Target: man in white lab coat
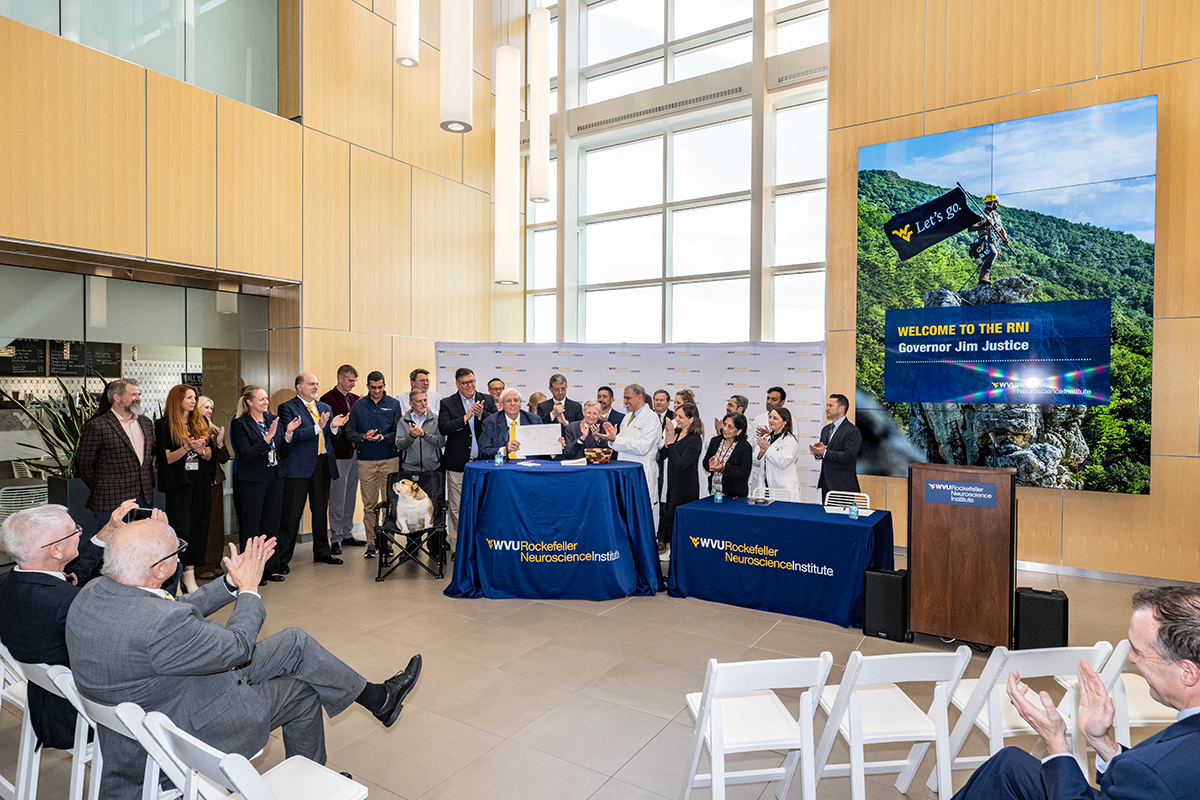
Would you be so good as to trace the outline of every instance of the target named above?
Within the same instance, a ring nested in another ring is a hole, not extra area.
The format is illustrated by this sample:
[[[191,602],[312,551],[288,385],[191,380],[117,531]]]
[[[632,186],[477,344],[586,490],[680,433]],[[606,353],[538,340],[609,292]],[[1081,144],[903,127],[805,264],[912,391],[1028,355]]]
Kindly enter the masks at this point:
[[[621,460],[636,461],[642,465],[645,472],[655,528],[657,533],[659,511],[657,455],[663,441],[662,427],[658,416],[647,402],[645,389],[637,384],[629,384],[624,391],[624,404],[628,412],[622,420],[619,429],[610,422],[604,423],[602,437],[610,441],[612,449],[621,454]]]

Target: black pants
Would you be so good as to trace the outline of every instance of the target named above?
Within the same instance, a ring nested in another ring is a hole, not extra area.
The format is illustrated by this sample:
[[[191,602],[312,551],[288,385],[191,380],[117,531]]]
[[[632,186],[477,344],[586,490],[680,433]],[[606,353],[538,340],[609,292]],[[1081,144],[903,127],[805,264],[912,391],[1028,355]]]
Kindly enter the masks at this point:
[[[313,557],[315,561],[331,556],[328,531],[328,511],[331,481],[327,453],[317,456],[317,462],[310,477],[300,478],[286,477],[283,482],[283,500],[277,547],[281,563],[285,565],[290,562],[299,533],[299,527],[306,501],[309,505],[313,538]]]
[[[186,472],[189,482],[183,486],[164,491],[167,518],[177,536],[188,543],[188,548],[180,559],[183,565],[189,567],[201,566],[205,561],[211,508],[210,473],[206,468]]]
[[[278,467],[269,468],[267,480],[260,482],[240,481],[235,473],[233,485],[235,510],[239,520],[239,539],[243,551],[248,540],[256,536],[276,537],[280,527],[284,480],[278,476]],[[277,543],[276,551],[264,568],[264,575],[277,573],[281,562]]]

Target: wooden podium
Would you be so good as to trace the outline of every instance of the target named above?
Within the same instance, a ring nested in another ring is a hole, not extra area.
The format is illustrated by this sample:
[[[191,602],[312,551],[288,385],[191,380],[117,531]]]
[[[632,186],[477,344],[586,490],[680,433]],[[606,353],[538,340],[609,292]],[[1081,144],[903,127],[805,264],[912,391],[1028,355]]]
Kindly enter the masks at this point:
[[[915,463],[909,465],[908,561],[910,585],[910,630],[917,632],[992,646],[1010,646],[1015,580],[1015,469]]]

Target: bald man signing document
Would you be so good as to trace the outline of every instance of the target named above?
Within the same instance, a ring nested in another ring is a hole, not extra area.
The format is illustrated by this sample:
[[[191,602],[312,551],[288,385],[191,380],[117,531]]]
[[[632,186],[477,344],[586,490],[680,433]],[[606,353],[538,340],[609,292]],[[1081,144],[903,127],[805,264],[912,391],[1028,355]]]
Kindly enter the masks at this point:
[[[266,745],[270,731],[281,726],[287,756],[302,755],[324,765],[326,758],[322,709],[334,717],[357,701],[388,727],[394,723],[420,672],[421,656],[413,656],[406,668],[382,684],[372,684],[298,628],[290,628],[255,642],[267,612],[256,590],[265,564],[274,551],[274,540],[250,539],[241,555],[232,544],[224,563],[226,576],[176,600],[159,587],[174,572],[177,558],[186,546],[165,523],[149,520],[129,524],[114,533],[106,548],[103,577],[90,583],[73,602],[67,617],[66,640],[76,684],[84,696],[109,706],[130,700],[148,711],[161,711],[180,727],[219,749],[251,756]],[[99,733],[103,756],[102,797],[130,800],[140,794],[146,755],[134,741],[101,726]],[[232,601],[236,603],[225,625],[204,618]]]

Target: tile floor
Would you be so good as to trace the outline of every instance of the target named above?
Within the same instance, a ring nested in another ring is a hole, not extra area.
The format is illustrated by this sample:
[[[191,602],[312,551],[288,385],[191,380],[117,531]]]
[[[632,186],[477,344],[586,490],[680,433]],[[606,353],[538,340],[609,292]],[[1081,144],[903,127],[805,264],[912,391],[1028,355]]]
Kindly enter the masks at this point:
[[[701,687],[708,658],[735,660],[814,655],[831,650],[835,663],[830,682],[838,680],[849,653],[860,647],[867,654],[925,649],[951,650],[954,646],[922,635],[912,645],[864,638],[859,631],[807,620],[665,595],[600,602],[448,599],[441,593],[446,584],[413,567],[399,569],[384,584],[373,581],[375,564],[352,551],[342,567],[308,563],[306,544],[298,549],[289,580],[262,589],[269,615],[262,636],[292,625],[302,627],[371,680],[382,680],[403,666],[413,652],[423,653],[424,671],[397,724],[386,730],[358,705],[327,723],[329,766],[351,772],[377,800],[656,800],[679,797],[690,752],[692,723],[683,695]],[[1065,589],[1070,599],[1072,645],[1120,640],[1126,633],[1132,584],[1019,573],[1018,585]],[[66,798],[70,759],[62,752],[47,751],[42,760],[40,798]],[[13,775],[19,719],[6,711],[0,719],[0,773]],[[903,798],[887,775],[866,776],[868,798]],[[777,787],[760,784],[731,787],[730,798],[772,798]],[[823,798],[850,797],[849,778],[822,780],[817,793]],[[930,752],[907,797],[929,798],[924,782],[934,763]],[[283,758],[282,742],[274,736],[257,766],[267,768]],[[775,766],[783,757],[741,757],[738,765]],[[987,744],[975,733],[963,754],[985,754]],[[976,654],[967,674],[977,675],[986,657]],[[868,758],[897,758],[885,749],[868,750]],[[847,751],[840,745],[830,761],[846,761]],[[955,787],[960,787],[969,773],[955,772]],[[700,800],[711,795],[703,789],[692,795]]]

